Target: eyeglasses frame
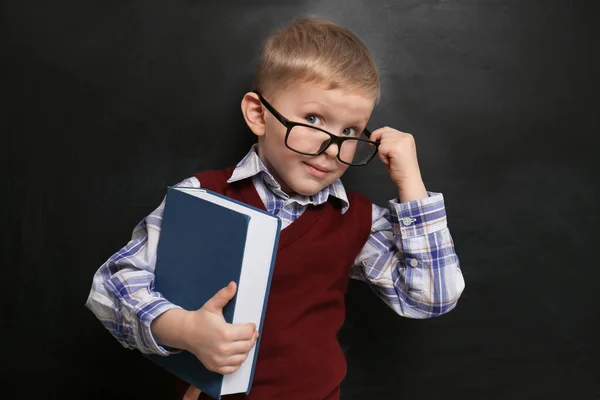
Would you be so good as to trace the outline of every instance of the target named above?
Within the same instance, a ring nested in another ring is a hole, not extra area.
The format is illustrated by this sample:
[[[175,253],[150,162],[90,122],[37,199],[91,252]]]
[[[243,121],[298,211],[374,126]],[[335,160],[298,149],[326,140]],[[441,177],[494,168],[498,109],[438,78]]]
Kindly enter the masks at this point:
[[[312,125],[291,121],[285,117],[274,108],[262,95],[258,90],[253,90],[252,92],[258,95],[261,102],[265,107],[281,124],[285,126],[287,130],[284,142],[287,148],[297,153],[308,156],[317,156],[325,152],[332,144],[336,144],[338,148],[337,159],[342,163],[351,166],[363,166],[368,164],[378,152],[380,141],[374,141],[357,138],[338,136],[318,127]],[[288,144],[288,138],[291,131],[295,126],[302,126],[320,131],[330,136],[330,140],[327,146],[326,146],[316,153],[309,153],[301,152],[292,148]],[[366,142],[375,145],[375,151],[365,162],[358,164],[349,163],[344,161],[340,158],[341,146],[344,142],[350,140],[360,142]],[[371,133],[366,127],[362,132],[370,139]]]

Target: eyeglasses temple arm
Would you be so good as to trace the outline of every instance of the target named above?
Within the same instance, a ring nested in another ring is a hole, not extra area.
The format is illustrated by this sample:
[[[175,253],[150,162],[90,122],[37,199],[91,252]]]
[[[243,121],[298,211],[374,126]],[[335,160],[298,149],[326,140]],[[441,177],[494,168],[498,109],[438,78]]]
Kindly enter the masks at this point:
[[[258,95],[261,102],[269,112],[279,120],[283,125],[287,126],[289,122],[287,118],[284,117],[276,110],[268,102],[256,89],[252,92]]]

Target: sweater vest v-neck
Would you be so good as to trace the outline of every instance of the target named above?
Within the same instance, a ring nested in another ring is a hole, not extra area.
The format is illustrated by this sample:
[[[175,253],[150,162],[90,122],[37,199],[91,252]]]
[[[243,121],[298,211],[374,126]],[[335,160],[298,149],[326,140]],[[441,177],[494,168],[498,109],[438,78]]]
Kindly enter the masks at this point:
[[[281,231],[277,255],[262,332],[252,388],[249,395],[226,395],[222,399],[272,400],[276,399],[295,400],[331,400],[339,398],[340,384],[346,373],[346,361],[338,341],[337,336],[345,317],[344,297],[347,289],[350,268],[368,239],[372,222],[372,204],[367,198],[353,191],[347,191],[350,207],[342,214],[340,201],[332,196],[326,203],[316,206],[309,206],[297,220]],[[202,187],[264,210],[265,207],[250,178],[232,183],[226,183],[235,168],[228,168],[223,170],[202,172],[195,175]]]

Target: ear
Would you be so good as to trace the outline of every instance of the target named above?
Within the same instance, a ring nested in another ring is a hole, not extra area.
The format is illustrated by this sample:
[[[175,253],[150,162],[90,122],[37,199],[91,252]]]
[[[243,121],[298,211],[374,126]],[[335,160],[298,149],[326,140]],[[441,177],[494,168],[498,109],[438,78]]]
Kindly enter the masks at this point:
[[[252,92],[247,92],[244,96],[241,103],[241,111],[248,126],[257,137],[264,136],[266,129],[266,123],[264,110],[257,94]]]

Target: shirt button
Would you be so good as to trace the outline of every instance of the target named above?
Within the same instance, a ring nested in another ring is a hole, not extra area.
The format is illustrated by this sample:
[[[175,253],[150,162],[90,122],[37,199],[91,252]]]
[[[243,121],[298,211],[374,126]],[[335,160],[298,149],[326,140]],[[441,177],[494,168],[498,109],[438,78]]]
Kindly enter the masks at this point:
[[[420,264],[419,263],[416,259],[411,259],[410,262],[410,266],[415,267],[416,267]]]
[[[405,217],[401,219],[404,226],[409,226],[413,223],[413,219],[409,217]]]

